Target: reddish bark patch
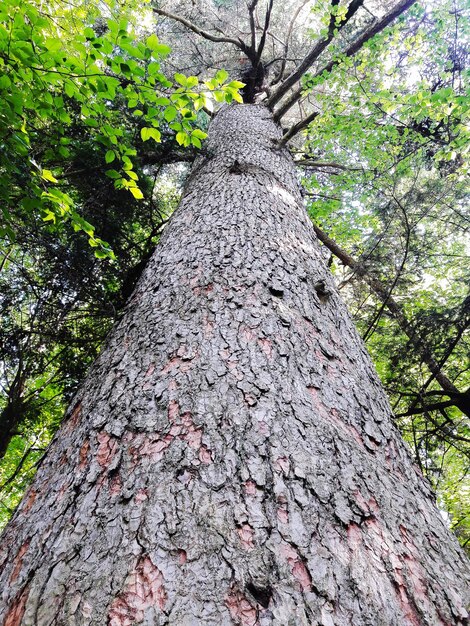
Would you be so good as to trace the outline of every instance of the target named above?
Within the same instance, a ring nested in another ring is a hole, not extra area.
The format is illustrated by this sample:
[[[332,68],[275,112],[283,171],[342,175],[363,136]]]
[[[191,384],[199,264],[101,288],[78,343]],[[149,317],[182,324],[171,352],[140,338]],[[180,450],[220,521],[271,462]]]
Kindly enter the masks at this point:
[[[356,552],[360,548],[362,541],[362,532],[360,528],[357,524],[352,523],[348,526],[347,533],[347,540],[349,547],[352,552]]]
[[[198,451],[199,461],[205,464],[210,464],[212,461],[212,453],[202,442],[203,429],[195,424],[191,413],[187,412],[180,415],[178,402],[172,400],[169,404],[168,409],[168,415],[171,426],[169,432],[162,439],[158,434],[147,436],[140,434],[127,434],[125,440],[130,441],[129,452],[133,458],[134,464],[137,464],[142,457],[148,457],[155,462],[160,461],[163,457],[164,452],[176,438],[186,442],[192,450]]]
[[[210,283],[205,286],[197,286],[197,285],[193,287],[192,288],[193,293],[197,296],[204,295],[206,296],[214,290],[214,287],[212,283]]]
[[[281,545],[281,554],[287,561],[290,567],[290,569],[294,577],[299,583],[303,591],[309,591],[311,588],[311,576],[302,558],[291,544],[283,543]]]
[[[104,431],[97,434],[98,448],[96,456],[98,464],[103,468],[108,467],[112,461],[118,449],[118,441],[113,437]]]
[[[187,554],[185,550],[181,549],[178,552],[178,561],[179,565],[184,565],[187,561]]]
[[[279,521],[283,524],[287,524],[289,519],[287,507],[288,506],[284,505],[277,508],[277,517]]]
[[[17,579],[20,572],[24,556],[28,549],[30,544],[30,540],[28,540],[23,543],[14,559],[14,566],[13,571],[10,577],[10,583],[12,583]]]
[[[159,569],[153,564],[149,557],[145,556],[139,560],[134,570],[129,573],[126,581],[124,590],[113,600],[108,616],[109,626],[131,626],[144,620],[145,611],[152,607],[162,611],[166,603],[167,595],[164,586],[163,576]]]
[[[238,534],[242,545],[245,550],[250,550],[254,548],[253,538],[254,534],[253,528],[247,523],[246,523],[236,530]]]
[[[191,413],[188,412],[183,414],[180,416],[182,431],[180,436],[182,440],[186,441],[192,449],[200,449],[201,445],[202,437],[202,429],[195,426]]]
[[[173,422],[178,416],[179,414],[179,405],[177,401],[173,400],[172,399],[169,403],[168,408],[168,417],[169,421]]]
[[[320,397],[319,392],[317,388],[308,386],[307,390],[310,396],[313,407],[315,408],[323,419],[327,419],[327,412],[325,407]]]
[[[63,484],[57,493],[56,498],[56,499],[59,503],[63,498],[70,486],[70,482],[65,482],[67,483]]]
[[[148,499],[148,494],[146,490],[144,489],[139,489],[136,493],[134,497],[134,501],[138,504],[142,503]]]
[[[414,597],[427,604],[428,600],[427,586],[426,585],[423,578],[423,573],[419,563],[413,556],[407,556],[405,559],[406,567],[413,591]]]
[[[155,369],[155,364],[153,363],[151,363],[148,368],[145,374],[145,377],[148,377],[152,375]]]
[[[255,482],[251,480],[247,480],[244,485],[246,495],[256,495],[257,491]]]
[[[272,359],[273,351],[273,343],[270,339],[266,338],[257,339],[261,349],[268,359]]]
[[[403,614],[406,617],[408,626],[421,626],[422,622],[414,606],[410,601],[403,576],[400,569],[395,569],[395,583],[396,585],[395,590],[399,605]]]
[[[23,513],[27,513],[32,507],[34,503],[38,493],[35,489],[31,489],[28,493],[24,500]]]
[[[240,590],[232,587],[225,599],[225,603],[235,624],[239,626],[257,626],[259,623],[257,617],[257,610],[250,603]]]
[[[150,437],[141,436],[140,441],[135,442],[136,445],[131,446],[130,451],[136,463],[138,462],[141,457],[147,457],[154,462],[160,461],[163,457],[164,452],[169,446],[174,438],[170,435],[167,435],[164,439],[160,439],[158,435]]]
[[[429,596],[426,581],[426,576],[423,571],[420,562],[420,556],[418,551],[408,530],[401,524],[399,528],[404,544],[410,553],[405,555],[403,559],[408,581],[411,587],[413,598],[416,599],[429,610]]]
[[[79,462],[78,469],[81,471],[85,468],[87,464],[88,454],[90,447],[90,443],[88,439],[82,444],[82,445],[79,452]]]
[[[416,548],[413,542],[410,534],[408,530],[402,525],[400,525],[399,528],[403,541],[404,544],[410,552],[411,553],[412,553],[416,552]]]
[[[239,329],[239,335],[248,343],[252,343],[257,337],[257,332],[253,329],[245,325],[241,325]]]
[[[388,550],[389,545],[384,539],[382,530],[382,526],[376,518],[370,518],[365,521],[364,525],[367,529],[371,537],[376,541],[378,546],[382,546],[383,550]]]
[[[67,464],[68,458],[68,457],[67,453],[63,453],[60,458],[58,462],[58,467],[62,467]]]
[[[288,457],[283,456],[276,459],[274,466],[276,471],[281,471],[286,477],[289,472],[290,464]]]
[[[373,496],[366,500],[359,490],[356,490],[353,495],[354,495],[357,504],[361,511],[365,514],[371,516],[377,516],[379,512],[379,505]]]
[[[68,421],[67,426],[70,430],[73,430],[77,425],[81,412],[82,404],[80,400],[74,407],[71,413]]]
[[[256,405],[257,401],[257,400],[253,395],[244,393],[244,399],[245,403],[249,406],[253,406]]]
[[[176,356],[173,356],[162,368],[160,371],[160,374],[167,374],[178,367],[181,363],[181,359]]]
[[[329,412],[330,420],[335,426],[343,431],[348,437],[348,438],[352,437],[361,448],[366,449],[362,438],[359,432],[356,427],[351,424],[346,423],[341,417],[337,409],[333,408]]]
[[[207,465],[208,464],[212,463],[213,459],[212,458],[212,452],[206,446],[202,445],[199,451],[199,458],[202,463]]]
[[[161,369],[160,374],[165,374],[177,370],[183,373],[189,371],[192,366],[191,360],[183,360],[180,356],[176,355],[176,356],[171,357],[164,367]]]
[[[116,496],[120,494],[122,489],[122,482],[119,475],[115,475],[111,480],[109,484],[109,492],[111,496]]]
[[[202,323],[203,329],[204,339],[208,339],[212,337],[215,326],[215,323],[206,316],[205,316]]]
[[[25,587],[16,597],[9,611],[6,616],[3,626],[20,626],[22,621],[26,606],[26,604],[29,594],[29,588]]]

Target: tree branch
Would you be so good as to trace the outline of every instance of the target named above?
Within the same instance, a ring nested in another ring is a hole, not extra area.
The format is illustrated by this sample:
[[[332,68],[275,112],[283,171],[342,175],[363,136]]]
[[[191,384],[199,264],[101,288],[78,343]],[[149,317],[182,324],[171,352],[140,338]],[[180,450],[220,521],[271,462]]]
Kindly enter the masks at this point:
[[[425,413],[429,411],[443,409],[441,408],[446,408],[451,406],[455,406],[455,400],[448,400],[450,401],[445,401],[412,409],[400,414],[395,414],[395,418],[400,418]]]
[[[308,116],[296,124],[293,125],[283,136],[280,143],[283,145],[285,144],[293,137],[299,132],[305,128],[319,115],[319,111],[314,111]]]
[[[327,162],[315,161],[311,159],[304,159],[302,160],[295,161],[295,164],[298,165],[320,169],[324,168],[328,168],[339,169],[345,171],[363,171],[363,167],[356,167],[348,166],[335,162]],[[312,121],[311,119],[306,125]]]
[[[273,86],[280,82],[283,78],[287,61],[288,61],[288,56],[289,45],[290,39],[295,22],[299,14],[306,4],[308,4],[309,0],[304,0],[300,6],[298,6],[290,22],[287,30],[285,42],[284,47],[284,52],[283,56],[280,60],[282,61],[281,67],[277,75],[274,79],[271,84]]]
[[[261,59],[265,44],[266,40],[266,36],[269,28],[271,14],[274,0],[269,0],[268,6],[266,10],[265,21],[263,30],[258,48],[256,52],[256,67],[257,67]]]
[[[248,5],[249,19],[250,23],[251,41],[251,53],[254,59],[256,55],[256,26],[254,16],[254,12],[257,6],[258,0],[254,0]]]
[[[374,326],[379,320],[383,312],[386,307],[399,278],[402,273],[408,256],[411,230],[406,212],[400,201],[394,195],[393,197],[396,203],[402,212],[406,227],[406,234],[405,249],[403,257],[393,282],[389,289],[387,291],[387,297],[382,300],[382,304],[366,332],[363,336],[363,340],[366,341],[372,332],[374,332]]]
[[[413,406],[405,412],[400,414],[395,414],[397,418],[409,416],[436,410],[440,410],[452,406],[459,408],[465,415],[470,416],[470,388],[464,392],[458,393],[452,393],[444,394],[449,396],[450,400],[435,403],[418,407]]]
[[[446,375],[442,372],[438,363],[427,345],[416,329],[413,328],[400,306],[380,281],[369,274],[366,269],[345,251],[317,225],[313,223],[314,230],[319,240],[343,263],[351,268],[357,276],[363,279],[371,288],[376,295],[386,306],[392,316],[397,322],[402,331],[408,336],[411,344],[417,351],[443,390],[458,396],[462,395]],[[454,400],[452,404],[457,404]],[[465,410],[464,413],[468,414]]]
[[[184,18],[161,9],[153,8],[153,11],[157,14],[168,18],[178,22],[202,37],[210,41],[218,43],[229,43],[237,47],[249,56],[250,50],[248,46],[240,39],[235,39],[227,36],[219,37],[215,36],[199,27],[188,20]]]
[[[394,9],[380,20],[374,24],[352,43],[342,54],[347,57],[353,56],[362,48],[364,44],[374,36],[383,30],[393,21],[414,4],[417,0],[401,0]],[[303,88],[299,86],[274,114],[274,120],[279,121],[291,107],[295,104],[302,94]],[[325,72],[329,72],[340,63],[341,60],[333,59],[314,74],[312,78],[316,78]],[[268,101],[269,106],[273,106],[272,102]]]
[[[337,31],[341,30],[349,21],[363,4],[363,0],[352,0],[345,17],[341,24],[336,29],[336,16],[332,13],[330,17],[328,32],[325,38],[317,42],[312,49],[292,72],[279,86],[272,94],[268,100],[267,104],[271,108],[286,94],[288,90],[296,84],[304,73],[310,68],[333,39]],[[340,0],[331,0],[331,8],[338,6]]]

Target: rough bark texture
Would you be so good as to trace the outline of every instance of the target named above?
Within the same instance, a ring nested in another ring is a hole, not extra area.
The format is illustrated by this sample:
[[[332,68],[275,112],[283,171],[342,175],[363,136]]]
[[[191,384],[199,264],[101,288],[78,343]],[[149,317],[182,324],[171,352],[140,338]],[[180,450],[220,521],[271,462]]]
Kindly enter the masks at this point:
[[[45,625],[298,626],[450,626],[468,624],[462,595],[469,566],[434,505],[429,487],[415,468],[390,419],[391,411],[364,347],[334,289],[305,212],[291,159],[286,151],[277,147],[281,133],[264,106],[225,107],[214,120],[204,153],[194,167],[184,197],[127,308],[47,454],[34,483],[4,535],[0,560],[0,623],[10,626]]]

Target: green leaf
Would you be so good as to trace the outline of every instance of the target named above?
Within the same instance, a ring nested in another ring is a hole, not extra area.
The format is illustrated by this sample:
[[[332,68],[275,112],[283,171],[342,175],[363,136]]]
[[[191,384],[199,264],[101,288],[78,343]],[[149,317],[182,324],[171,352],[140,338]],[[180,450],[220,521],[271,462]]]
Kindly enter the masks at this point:
[[[199,129],[194,129],[192,132],[192,136],[194,136],[200,139],[204,139],[207,137],[207,133]]]
[[[171,51],[171,47],[167,45],[163,44],[159,44],[154,50],[159,56],[164,57],[168,56],[169,55]]]
[[[158,48],[159,44],[159,40],[157,35],[156,34],[152,34],[147,38],[146,42],[146,46],[151,50],[155,50]]]
[[[143,199],[144,197],[144,196],[141,190],[137,187],[129,187],[129,190],[132,194],[135,199]]]
[[[228,72],[225,70],[218,70],[215,77],[218,82],[219,85],[225,82],[225,81],[228,77]]]
[[[53,175],[51,171],[46,169],[43,169],[41,173],[41,176],[43,179],[53,183],[57,183],[58,181]]]
[[[168,106],[165,110],[164,115],[164,119],[168,122],[172,122],[175,118],[177,114],[177,109],[173,106]]]
[[[121,178],[121,175],[116,170],[112,169],[105,171],[105,175],[112,179],[117,179]]]
[[[183,131],[179,131],[176,135],[176,140],[178,144],[186,146],[190,144],[190,139],[188,135]]]
[[[106,152],[105,159],[106,163],[110,163],[114,161],[116,157],[115,151],[109,150]]]
[[[187,80],[185,75],[179,73],[175,73],[174,76],[175,81],[179,83],[181,85],[185,87],[187,84]]]
[[[161,140],[161,134],[159,130],[155,128],[151,127],[143,127],[141,130],[141,137],[143,141],[147,141],[148,139],[153,138],[156,142],[160,142]]]

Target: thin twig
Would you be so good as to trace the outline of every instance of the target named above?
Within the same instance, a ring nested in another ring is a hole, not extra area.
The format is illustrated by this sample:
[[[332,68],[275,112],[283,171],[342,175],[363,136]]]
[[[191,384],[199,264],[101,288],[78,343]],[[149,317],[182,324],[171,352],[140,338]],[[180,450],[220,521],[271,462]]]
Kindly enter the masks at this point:
[[[356,54],[368,40],[383,30],[393,21],[414,4],[417,0],[401,0],[393,10],[374,24],[352,43],[342,54],[342,56],[350,57]],[[298,87],[274,114],[274,120],[279,121],[285,114],[299,99],[303,91],[303,87]],[[329,73],[335,67],[341,62],[341,59],[334,58],[315,73],[311,78],[317,78],[325,72]],[[272,100],[267,103],[273,107]],[[276,98],[276,102],[280,99]],[[292,83],[292,86],[296,83]]]

